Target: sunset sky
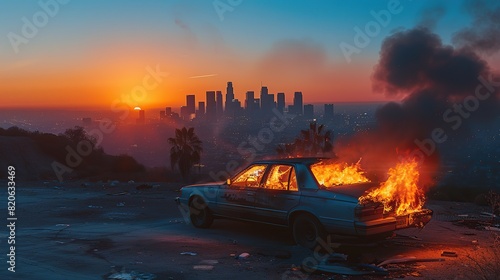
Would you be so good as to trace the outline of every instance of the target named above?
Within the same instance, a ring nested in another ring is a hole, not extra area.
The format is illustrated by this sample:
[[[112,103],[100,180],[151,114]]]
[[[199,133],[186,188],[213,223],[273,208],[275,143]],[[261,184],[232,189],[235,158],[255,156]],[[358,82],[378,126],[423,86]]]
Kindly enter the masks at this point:
[[[225,90],[227,81],[233,81],[237,99],[243,100],[247,90],[259,91],[261,83],[269,87],[270,93],[285,92],[290,103],[294,91],[303,91],[305,102],[347,102],[388,100],[383,95],[372,91],[371,76],[383,39],[394,31],[411,28],[424,24],[440,35],[445,44],[451,44],[454,33],[471,24],[471,17],[460,1],[293,1],[235,0],[205,1],[200,0],[164,1],[124,1],[42,0],[38,1],[0,1],[0,35],[0,107],[110,107],[114,102],[121,101],[133,106],[149,107],[180,106],[185,104],[185,94],[196,94],[197,101],[204,100],[205,90]],[[385,26],[378,24],[379,30],[374,30],[369,42],[347,60],[340,46],[343,42],[354,46],[355,26],[364,30],[380,11],[390,11],[388,5],[399,12],[393,13]],[[141,96],[133,89],[142,85],[145,78],[150,88]],[[152,68],[165,73],[157,80],[147,78]],[[47,3],[50,16],[39,3]],[[498,65],[498,55],[490,59]],[[38,30],[33,32],[31,24]]]

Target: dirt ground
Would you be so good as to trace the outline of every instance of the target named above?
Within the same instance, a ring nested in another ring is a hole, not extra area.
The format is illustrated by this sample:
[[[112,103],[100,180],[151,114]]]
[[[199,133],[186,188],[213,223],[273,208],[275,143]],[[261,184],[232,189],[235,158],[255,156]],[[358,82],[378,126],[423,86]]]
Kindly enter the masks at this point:
[[[334,237],[327,249],[347,255],[349,264],[360,263],[378,264],[383,261],[397,257],[436,258],[442,260],[429,262],[423,261],[383,266],[390,271],[387,276],[346,276],[316,271],[310,275],[299,268],[305,263],[315,264],[325,256],[325,249],[315,253],[294,245],[287,229],[265,225],[223,220],[216,220],[210,229],[196,229],[186,223],[174,200],[178,193],[179,185],[148,183],[152,188],[144,190],[136,190],[141,183],[94,183],[72,182],[63,184],[56,182],[17,182],[16,196],[15,261],[15,272],[8,271],[8,256],[11,245],[7,244],[10,231],[5,229],[0,232],[1,266],[0,279],[227,279],[237,277],[241,279],[379,279],[390,278],[425,279],[500,279],[500,246],[495,241],[495,231],[474,229],[476,219],[489,220],[479,214],[490,209],[466,203],[431,201],[426,206],[434,211],[434,217],[424,229],[409,229],[398,231],[399,235],[377,243]],[[7,198],[5,191],[1,196],[0,210],[6,222]],[[452,221],[464,219],[471,228],[455,225]],[[457,257],[441,256],[444,251],[456,252]],[[236,258],[243,253],[249,253],[247,258]],[[2,185],[7,186],[7,181],[0,181]]]

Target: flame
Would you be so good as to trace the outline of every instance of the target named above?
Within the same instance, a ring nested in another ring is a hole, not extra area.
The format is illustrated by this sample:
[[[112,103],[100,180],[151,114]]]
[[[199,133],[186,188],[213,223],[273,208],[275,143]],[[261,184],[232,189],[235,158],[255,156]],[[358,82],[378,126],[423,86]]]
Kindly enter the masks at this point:
[[[387,181],[383,182],[380,187],[372,190],[367,194],[359,198],[360,203],[365,203],[369,201],[381,202],[384,206],[384,213],[394,210],[397,216],[404,215],[422,210],[425,200],[425,196],[423,192],[418,186],[419,175],[420,177],[418,162],[414,159],[405,159],[394,167],[389,169]]]
[[[322,161],[311,166],[311,170],[319,183],[324,186],[329,187],[340,185],[351,184],[366,182],[370,181],[364,174],[360,166],[360,161],[354,164],[349,165],[346,163],[334,163]]]

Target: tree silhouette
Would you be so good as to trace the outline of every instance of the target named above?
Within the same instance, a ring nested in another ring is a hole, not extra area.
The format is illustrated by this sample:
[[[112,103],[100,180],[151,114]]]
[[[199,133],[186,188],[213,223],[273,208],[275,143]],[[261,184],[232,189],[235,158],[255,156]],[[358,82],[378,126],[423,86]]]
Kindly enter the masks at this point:
[[[175,137],[169,138],[167,142],[171,145],[170,154],[171,167],[173,169],[177,166],[184,180],[187,180],[190,174],[193,165],[199,163],[202,150],[202,142],[194,132],[194,128],[188,128],[184,127],[181,129],[175,129]]]
[[[66,137],[71,143],[75,145],[83,141],[88,141],[92,148],[92,149],[95,148],[97,141],[98,140],[88,134],[83,127],[79,126],[75,126],[74,128],[66,129],[62,136]]]
[[[276,150],[279,155],[284,157],[309,156],[325,156],[329,154],[333,151],[332,136],[332,130],[325,130],[324,125],[319,125],[315,122],[311,122],[309,125],[309,129],[305,130],[301,130],[299,136],[295,139],[293,143],[283,144],[278,146]]]

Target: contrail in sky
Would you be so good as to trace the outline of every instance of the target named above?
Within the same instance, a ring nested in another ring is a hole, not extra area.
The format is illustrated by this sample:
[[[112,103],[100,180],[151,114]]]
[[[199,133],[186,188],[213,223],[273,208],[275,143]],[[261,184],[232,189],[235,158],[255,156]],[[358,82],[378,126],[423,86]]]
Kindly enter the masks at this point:
[[[193,79],[200,78],[204,78],[216,76],[219,74],[208,74],[206,75],[201,75],[189,77],[189,78]]]

